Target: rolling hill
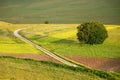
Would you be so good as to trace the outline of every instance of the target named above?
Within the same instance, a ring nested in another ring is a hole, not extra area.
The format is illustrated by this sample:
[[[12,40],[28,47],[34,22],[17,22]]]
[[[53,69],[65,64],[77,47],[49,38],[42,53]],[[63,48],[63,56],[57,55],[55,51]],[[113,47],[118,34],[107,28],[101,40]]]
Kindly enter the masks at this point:
[[[30,59],[22,59],[11,57],[0,57],[0,80],[42,80],[40,79],[45,80],[87,80],[85,79],[90,80],[119,80],[119,74],[119,73],[116,73],[117,74],[118,74],[117,77],[114,73],[110,73],[99,71],[93,70],[83,67],[72,67],[65,65],[55,63],[51,62],[42,61],[38,61]]]
[[[120,52],[119,47],[119,33],[120,27],[117,25],[107,25],[106,27],[109,33],[109,37],[103,45],[95,45],[90,47],[90,46],[85,44],[81,44],[81,46],[77,43],[75,35],[75,31],[77,24],[13,24],[4,22],[0,22],[0,54],[5,53],[22,54],[31,55],[28,53],[34,53],[36,56],[43,53],[34,48],[34,47],[23,42],[14,36],[13,37],[13,32],[17,29],[25,27],[29,29],[20,32],[20,34],[34,42],[57,54],[62,56],[64,55],[60,54],[62,52],[63,54],[66,53],[69,55],[86,56],[91,57],[89,56],[94,56],[113,58],[119,59],[120,58],[118,53]],[[0,80],[48,80],[96,80],[120,80],[120,69],[117,69],[115,72],[111,71],[110,72],[102,71],[97,70],[80,65],[78,66],[80,67],[71,67],[60,63],[60,64],[52,62],[44,61],[39,61],[31,59],[27,59],[31,57],[23,57],[24,59],[17,58],[13,57],[7,57],[11,55],[7,55],[5,56],[0,56]],[[84,51],[85,50],[87,54],[80,54],[78,52],[80,52]],[[115,66],[116,69],[116,65],[112,65],[112,70]],[[106,61],[110,64],[112,62]],[[104,66],[108,64],[103,65],[104,63],[104,61],[102,65]],[[75,53],[69,53],[71,52],[69,51],[73,52]],[[78,53],[79,54],[74,54],[77,52]],[[104,53],[106,54],[101,54]],[[67,59],[70,60],[72,59]]]
[[[15,23],[43,23],[46,21],[50,22],[51,23],[80,23],[90,21],[97,21],[101,22],[105,24],[120,24],[120,4],[119,6],[120,1],[118,0],[89,0],[91,1],[85,0],[49,0],[0,0],[0,19],[1,21],[5,21]]]

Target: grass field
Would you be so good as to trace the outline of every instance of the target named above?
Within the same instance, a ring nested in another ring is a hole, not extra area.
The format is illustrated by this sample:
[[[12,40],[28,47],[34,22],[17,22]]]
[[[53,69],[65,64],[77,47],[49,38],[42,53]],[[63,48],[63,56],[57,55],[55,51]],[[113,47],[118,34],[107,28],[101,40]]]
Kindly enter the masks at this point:
[[[30,53],[35,54],[42,54],[42,52],[36,49],[32,46],[28,44],[25,43],[17,38],[13,35],[13,31],[20,28],[26,27],[27,29],[20,32],[20,34],[21,34],[26,37],[30,40],[40,45],[57,54],[64,55],[69,55],[86,56],[99,57],[116,58],[120,58],[120,52],[119,48],[120,48],[119,36],[120,26],[114,25],[106,25],[106,27],[108,31],[109,37],[104,43],[105,44],[91,46],[86,44],[80,44],[76,38],[76,28],[79,24],[12,24],[4,22],[0,22],[0,54],[3,53],[25,54],[27,53],[30,54]],[[52,62],[38,61],[33,60],[29,59],[21,59],[10,57],[0,57],[0,80],[29,80],[41,80],[39,79],[48,80],[96,80],[119,80],[120,78],[120,71],[114,72],[106,72],[94,70],[80,65],[80,67],[76,68],[68,66],[61,64],[57,64]]]
[[[0,0],[0,80],[120,80],[120,64],[119,66],[120,60],[120,19],[120,0],[89,0],[91,1],[85,0],[29,0]],[[108,32],[108,37],[103,44],[92,45],[84,44],[80,43],[77,39],[76,32],[77,34],[77,26],[84,22],[89,22],[92,21],[97,21],[104,24]],[[49,51],[43,50],[45,51],[54,53],[65,60],[73,63],[77,65],[77,67],[74,67],[66,65],[45,54],[31,45],[26,43],[13,35],[13,33],[16,29],[27,28],[19,33],[24,37],[35,43],[48,50]],[[45,24],[46,21],[50,24]],[[44,61],[38,61],[40,60],[46,60]]]
[[[11,22],[14,23],[43,23],[46,21],[50,22],[51,23],[80,23],[90,21],[97,21],[101,22],[105,24],[120,24],[120,7],[119,9],[120,5],[119,6],[120,1],[118,0],[90,0],[92,1],[84,0],[58,0],[51,0],[53,1],[45,0],[0,0],[0,20],[5,21]]]
[[[41,61],[37,61],[29,59],[21,59],[10,57],[0,57],[0,80],[42,80],[40,79],[45,80],[87,80],[85,79],[90,80],[119,80],[119,75],[120,77],[119,73],[115,72],[117,73],[108,73],[100,71],[99,71],[88,69],[84,67],[77,67],[79,68],[70,67],[66,65],[58,64],[50,62]]]
[[[91,46],[86,44],[80,44],[76,38],[76,28],[79,24],[12,24],[4,22],[0,22],[0,54],[3,53],[25,54],[28,53],[37,54],[41,54],[42,52],[36,49],[32,46],[28,44],[25,43],[17,38],[13,35],[13,31],[20,28],[26,27],[27,29],[20,32],[23,36],[38,44],[54,53],[62,55],[70,55],[96,57],[116,58],[120,58],[120,52],[119,47],[120,49],[120,44],[119,40],[120,40],[119,36],[120,26],[118,25],[106,25],[106,27],[108,31],[109,37],[103,44],[99,45],[95,45]],[[25,80],[29,79],[30,80],[36,79],[37,80],[41,79],[41,78],[45,80],[70,80],[70,79],[74,80],[78,79],[79,80],[105,80],[115,80],[113,79],[119,80],[120,75],[119,71],[117,72],[110,72],[108,73],[91,69],[81,66],[77,68],[75,68],[64,65],[53,63],[52,62],[36,61],[28,59],[20,59],[8,57],[0,57],[0,80],[19,80],[17,79]]]
[[[91,46],[86,44],[80,44],[76,38],[77,38],[76,35],[77,29],[75,28],[79,25],[77,24],[41,24],[13,24],[2,22],[0,22],[0,52],[3,53],[42,53],[30,45],[27,44],[20,40],[15,37],[14,38],[13,31],[15,31],[15,30],[23,27],[27,27],[28,28],[20,33],[24,35],[24,36],[28,38],[34,42],[42,46],[55,53],[63,55],[70,55],[85,56],[98,57],[115,58],[120,58],[120,49],[119,51],[120,45],[120,41],[119,43],[120,37],[120,33],[119,35],[120,30],[120,26],[118,25],[106,25],[106,27],[108,31],[109,36],[106,40],[102,45],[95,45]]]
[[[17,53],[22,54],[29,53],[30,55],[30,53],[34,54],[43,53],[41,52],[32,46],[28,44],[25,43],[17,38],[13,35],[13,31],[19,28],[25,27],[22,25],[14,25],[9,23],[1,22],[0,23],[0,53],[15,53],[16,54]]]
[[[46,25],[42,24],[41,25],[37,25],[33,27],[27,29],[21,32],[24,36],[28,38],[34,42],[55,53],[63,55],[70,55],[85,56],[98,57],[115,58],[120,58],[120,41],[119,43],[120,37],[120,33],[119,35],[120,30],[120,26],[116,25],[106,25],[106,29],[107,27],[109,37],[107,38],[103,44],[98,45],[94,45],[80,44],[76,38],[77,38],[76,35],[77,30],[76,28],[78,24],[63,24],[59,25],[59,24],[54,25],[50,24]]]

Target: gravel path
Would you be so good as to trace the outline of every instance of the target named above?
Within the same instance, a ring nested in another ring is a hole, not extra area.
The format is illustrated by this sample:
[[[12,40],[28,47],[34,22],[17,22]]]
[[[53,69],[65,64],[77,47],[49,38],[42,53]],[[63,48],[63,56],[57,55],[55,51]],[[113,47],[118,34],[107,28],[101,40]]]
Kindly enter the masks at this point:
[[[25,42],[32,45],[46,54],[59,61],[70,66],[78,67],[77,66],[77,65],[70,62],[58,56],[46,49],[38,45],[27,39],[19,34],[19,31],[24,30],[26,28],[23,28],[19,29],[15,31],[14,30],[14,35]]]

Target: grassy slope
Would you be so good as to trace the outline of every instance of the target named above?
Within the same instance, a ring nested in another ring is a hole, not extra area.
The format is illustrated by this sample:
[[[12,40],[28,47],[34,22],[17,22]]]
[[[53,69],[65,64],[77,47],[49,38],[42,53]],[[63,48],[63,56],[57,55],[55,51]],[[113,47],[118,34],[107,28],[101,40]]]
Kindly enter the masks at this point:
[[[113,73],[109,73],[93,70],[86,68],[81,66],[80,68],[75,68],[63,65],[53,63],[49,62],[41,62],[32,60],[24,59],[19,59],[8,57],[0,57],[0,80],[14,80],[18,79],[25,80],[29,79],[30,80],[36,79],[37,80],[41,79],[41,78],[45,80],[71,80],[69,79],[76,80],[76,79],[81,80],[102,80],[106,79],[111,80],[109,79],[113,80],[115,78],[119,80],[120,75],[119,72]],[[25,35],[36,42],[37,39],[37,43],[41,44],[39,41],[39,39],[43,39],[45,40],[41,40],[44,46],[50,49],[51,45],[55,47],[56,46],[61,43],[61,41],[54,45],[54,44],[49,42],[49,40],[51,41],[58,40],[58,41],[62,39],[66,38],[64,34],[68,35],[67,36],[67,39],[71,41],[77,41],[73,38],[68,38],[73,35],[74,35],[76,31],[74,30],[76,25],[78,24],[71,24],[67,25],[67,24],[56,25],[48,24],[50,25],[38,24],[31,24],[33,25],[28,24],[24,25],[24,24],[19,25],[15,24],[14,25],[12,24],[1,22],[0,23],[0,53],[1,51],[5,52],[22,53],[28,53],[29,51],[35,53],[42,53],[40,52],[39,52],[34,48],[33,47],[26,44],[13,36],[12,32],[17,29],[22,27],[26,27],[30,28],[25,31],[24,32]],[[62,48],[63,46],[66,47],[66,39],[64,45],[60,45]],[[116,30],[113,34],[113,36],[115,32],[118,33]],[[51,38],[52,35],[52,37],[58,37],[56,38]],[[113,28],[111,31],[115,29],[112,27],[110,28]],[[68,43],[67,44],[71,43],[68,40]],[[50,38],[48,39],[45,38],[45,37]],[[62,33],[62,34],[59,33],[63,32]],[[49,35],[50,37],[47,37]],[[52,46],[51,50],[53,48]],[[33,27],[28,27],[31,26]],[[62,44],[64,41],[63,39],[63,41]],[[118,37],[117,35],[116,37]],[[42,36],[43,38],[41,38]],[[48,45],[49,43],[50,45]],[[6,46],[7,44],[7,48]],[[28,49],[27,47],[28,45]],[[111,43],[111,40],[110,41]],[[113,41],[114,43],[114,40]],[[60,77],[61,76],[63,77]]]
[[[11,24],[10,23],[0,22],[0,53],[24,53],[22,54],[27,53],[43,53],[39,51],[32,46],[25,43],[17,38],[13,35],[13,31],[19,28],[23,27],[23,25],[18,25],[20,26]]]
[[[114,80],[115,78],[119,80],[119,75],[120,77],[119,73],[118,75],[115,75],[115,73],[112,73],[113,76],[111,76],[111,73],[107,73],[105,72],[99,71],[88,69],[84,67],[81,67],[77,68],[71,67],[64,65],[48,62],[41,61],[37,61],[29,59],[21,59],[9,57],[0,57],[0,80],[19,80],[17,79],[22,80],[42,80],[40,79],[45,80]]]
[[[119,33],[120,31],[120,27],[116,25],[115,27],[115,25],[109,26],[111,25],[106,26],[106,27],[108,31],[109,36],[103,44],[99,45],[95,45],[91,46],[86,44],[79,44],[79,43],[76,38],[76,28],[77,24],[75,25],[65,25],[66,24],[62,25],[37,25],[33,27],[28,29],[29,30],[24,30],[23,32],[26,37],[38,44],[39,44],[53,52],[56,53],[64,55],[69,55],[86,56],[99,57],[116,58],[120,58],[120,53],[119,55],[120,51],[119,49],[120,47],[120,41],[119,43],[120,37]],[[44,26],[44,28],[42,27]]]
[[[106,24],[120,24],[120,7],[119,9],[120,5],[119,6],[120,1],[118,0],[90,0],[92,1],[84,0],[58,0],[51,0],[53,1],[45,0],[0,0],[0,20],[9,21],[9,22],[18,23],[44,23],[46,20],[52,23],[79,23],[89,21],[99,21]]]

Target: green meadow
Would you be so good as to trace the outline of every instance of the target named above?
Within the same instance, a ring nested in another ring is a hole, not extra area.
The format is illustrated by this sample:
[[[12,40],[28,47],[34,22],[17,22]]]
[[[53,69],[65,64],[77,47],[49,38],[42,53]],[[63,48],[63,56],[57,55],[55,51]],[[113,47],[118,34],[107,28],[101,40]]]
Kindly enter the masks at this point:
[[[37,61],[30,59],[20,59],[12,57],[0,57],[0,80],[42,80],[40,79],[45,80],[87,80],[85,79],[90,80],[119,80],[120,74],[119,76],[119,72],[114,73],[112,72],[108,72],[110,73],[94,70],[90,69],[80,66],[82,67],[76,67],[78,68],[68,66],[66,65],[49,62],[43,61]]]
[[[26,43],[18,38],[14,36],[13,32],[18,29],[25,28],[27,28],[19,32],[22,36],[37,44],[46,49],[68,61],[78,65],[77,67],[74,67],[66,65],[61,63],[57,63],[48,61],[40,61],[32,59],[24,58],[19,58],[7,56],[0,56],[0,80],[120,80],[120,73],[119,62],[118,60],[118,65],[117,62],[117,58],[120,59],[120,0],[0,0],[0,55],[5,54],[28,54],[28,56],[31,54],[44,54],[43,52],[37,49],[33,46],[29,44]],[[85,22],[89,22],[92,21],[96,21],[101,23],[104,24],[108,32],[108,37],[104,42],[103,44],[98,44],[92,45],[80,43],[77,39],[76,32],[77,34],[77,26]],[[86,66],[65,57],[66,56],[79,57],[83,57],[96,58],[96,63],[98,58],[101,59],[106,59],[105,63],[101,65],[97,65],[97,67],[101,67],[105,68],[104,65],[108,67],[109,69],[109,63],[111,64],[110,69],[109,71],[96,70],[89,66],[89,67]],[[116,58],[115,65],[112,66],[112,61],[113,59],[113,64]],[[49,22],[46,25],[45,22]],[[116,66],[117,63],[118,66]],[[108,60],[110,59],[111,61]]]
[[[21,31],[20,32],[21,35],[27,38],[37,44],[57,54],[62,55],[69,55],[86,56],[99,57],[116,58],[120,58],[119,52],[120,53],[119,47],[120,49],[119,36],[120,26],[116,25],[106,25],[106,27],[108,31],[109,37],[103,44],[99,45],[94,45],[80,44],[76,38],[76,27],[80,24],[12,24],[4,22],[0,22],[0,54],[3,53],[22,54],[42,54],[42,52],[38,50],[34,47],[22,41],[14,36],[13,33],[16,30],[20,28],[26,27],[26,29]],[[59,64],[51,62],[42,61],[38,61],[30,59],[22,59],[11,57],[2,57],[1,55],[0,60],[0,80],[29,80],[41,80],[39,79],[48,80],[87,80],[114,80],[119,80],[120,78],[120,71],[114,72],[108,72],[100,71],[89,68],[79,65],[79,67],[71,67],[63,64]]]
[[[46,48],[52,52],[57,53],[55,54],[65,55],[69,55],[84,56],[97,57],[114,58],[120,58],[120,41],[119,43],[120,37],[120,33],[119,35],[120,30],[120,26],[116,25],[105,25],[108,32],[109,37],[107,38],[103,44],[94,45],[82,44],[78,42],[76,35],[77,31],[76,26],[77,28],[78,24],[60,24],[62,25],[56,24],[57,25],[50,24],[46,25],[42,24],[43,25],[38,25],[31,27],[28,28],[28,29],[21,31],[22,36],[23,35],[30,40]]]
[[[53,1],[45,0],[1,0],[0,5],[0,20],[15,23],[35,23],[40,24],[38,23],[43,23],[46,21],[50,22],[51,23],[64,23],[69,24],[67,23],[72,23],[72,24],[85,22],[92,21],[96,21],[101,22],[105,24],[120,24],[120,7],[119,9],[120,5],[119,6],[120,1],[118,0],[90,0],[92,1],[84,0],[58,0],[51,0]]]

